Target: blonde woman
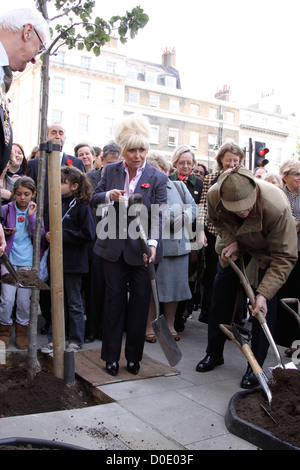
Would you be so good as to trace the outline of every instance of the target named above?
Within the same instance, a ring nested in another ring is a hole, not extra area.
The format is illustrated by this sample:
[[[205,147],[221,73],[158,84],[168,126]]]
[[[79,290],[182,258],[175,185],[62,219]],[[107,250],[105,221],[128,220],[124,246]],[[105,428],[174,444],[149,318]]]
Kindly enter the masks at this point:
[[[92,196],[92,206],[96,208],[100,204],[108,204],[108,215],[104,218],[97,231],[98,235],[94,250],[97,255],[102,259],[106,286],[103,321],[101,358],[106,362],[106,372],[114,376],[118,374],[122,340],[126,320],[126,331],[125,354],[128,372],[136,375],[139,371],[143,352],[147,319],[151,295],[151,286],[148,269],[144,260],[144,249],[139,237],[133,237],[130,230],[130,224],[132,217],[127,216],[128,200],[132,194],[142,195],[143,203],[143,209],[148,227],[149,262],[157,264],[162,260],[161,217],[151,217],[152,208],[157,208],[167,203],[167,176],[147,163],[146,158],[149,149],[150,127],[146,118],[138,115],[128,115],[115,128],[115,140],[121,148],[121,154],[124,160],[107,165],[101,179]],[[113,230],[105,230],[105,226],[113,226]],[[129,285],[129,301],[127,306],[128,283]]]

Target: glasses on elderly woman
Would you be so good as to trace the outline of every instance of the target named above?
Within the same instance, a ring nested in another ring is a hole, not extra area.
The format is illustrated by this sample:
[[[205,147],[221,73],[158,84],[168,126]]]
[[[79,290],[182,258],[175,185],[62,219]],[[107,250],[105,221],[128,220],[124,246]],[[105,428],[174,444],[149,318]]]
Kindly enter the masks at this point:
[[[300,176],[300,172],[291,172],[287,174],[290,175],[298,177]]]

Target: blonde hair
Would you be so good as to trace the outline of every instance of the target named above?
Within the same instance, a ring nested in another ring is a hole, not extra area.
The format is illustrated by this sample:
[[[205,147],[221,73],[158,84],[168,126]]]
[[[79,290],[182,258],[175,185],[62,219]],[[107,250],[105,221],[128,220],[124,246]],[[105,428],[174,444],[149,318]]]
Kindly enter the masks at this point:
[[[172,156],[172,157],[171,161],[173,166],[177,163],[181,155],[188,152],[192,154],[194,165],[196,164],[196,159],[194,151],[191,146],[185,145],[179,145],[175,150]]]
[[[167,173],[169,172],[170,166],[167,160],[167,159],[161,152],[157,151],[150,151],[147,156],[147,160],[150,165],[158,169],[162,169]]]
[[[149,147],[150,131],[150,125],[148,121],[144,116],[136,114],[131,114],[118,123],[116,125],[114,129],[115,140],[121,148],[122,153],[129,149],[143,148],[148,151]]]
[[[272,181],[274,178],[276,179],[278,183],[281,188],[283,187],[283,183],[282,179],[280,175],[276,173],[271,173],[267,172],[266,174],[262,175],[262,179],[264,180],[272,183]]]
[[[284,176],[288,175],[291,172],[299,172],[300,170],[300,163],[298,160],[294,159],[290,159],[283,162],[284,163],[279,167],[280,174],[284,180]]]

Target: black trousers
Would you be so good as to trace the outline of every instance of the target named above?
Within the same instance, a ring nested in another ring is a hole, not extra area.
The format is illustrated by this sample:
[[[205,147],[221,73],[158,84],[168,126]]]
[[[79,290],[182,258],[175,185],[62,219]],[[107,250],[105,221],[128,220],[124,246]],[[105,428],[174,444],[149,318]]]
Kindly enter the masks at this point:
[[[219,324],[231,324],[235,301],[240,282],[237,275],[230,266],[223,269],[218,261],[217,269],[217,273],[214,280],[208,326],[208,343],[206,351],[208,355],[219,356],[223,354],[224,345],[227,337],[219,328]],[[252,316],[252,335],[251,348],[260,366],[262,366],[268,353],[269,343],[265,335],[261,326],[256,318]],[[273,335],[276,323],[277,311],[277,297],[275,296],[267,302],[268,313],[266,318],[269,329]],[[263,277],[266,270],[259,270],[259,282]]]
[[[151,295],[151,286],[148,269],[144,266],[133,266],[126,263],[122,255],[116,262],[112,262],[102,259],[104,276],[106,285],[104,307],[104,312],[102,329],[102,347],[101,358],[106,361],[110,362],[119,361],[121,352],[122,340],[124,329],[126,330],[125,355],[127,361],[138,362],[142,359],[145,338],[145,334]]]

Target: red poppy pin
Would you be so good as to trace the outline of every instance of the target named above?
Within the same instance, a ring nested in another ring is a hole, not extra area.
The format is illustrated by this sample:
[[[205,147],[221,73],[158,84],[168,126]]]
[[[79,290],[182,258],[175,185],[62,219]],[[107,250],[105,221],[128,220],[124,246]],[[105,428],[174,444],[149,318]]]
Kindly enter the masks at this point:
[[[24,216],[19,216],[18,218],[18,222],[24,222],[25,219]]]
[[[72,166],[73,165],[73,161],[69,158],[67,160],[67,164],[68,166]]]
[[[142,190],[147,189],[148,189],[150,185],[149,180],[148,182],[141,185]]]

